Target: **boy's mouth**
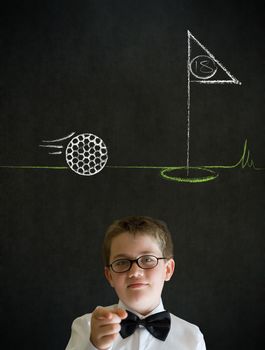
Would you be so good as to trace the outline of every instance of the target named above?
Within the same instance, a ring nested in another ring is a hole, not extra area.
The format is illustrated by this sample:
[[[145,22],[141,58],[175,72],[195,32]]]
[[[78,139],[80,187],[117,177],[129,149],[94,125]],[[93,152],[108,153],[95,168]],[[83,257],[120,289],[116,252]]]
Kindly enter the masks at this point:
[[[147,286],[149,284],[140,282],[134,282],[136,283],[132,283],[128,285],[128,288],[135,289],[143,288]]]

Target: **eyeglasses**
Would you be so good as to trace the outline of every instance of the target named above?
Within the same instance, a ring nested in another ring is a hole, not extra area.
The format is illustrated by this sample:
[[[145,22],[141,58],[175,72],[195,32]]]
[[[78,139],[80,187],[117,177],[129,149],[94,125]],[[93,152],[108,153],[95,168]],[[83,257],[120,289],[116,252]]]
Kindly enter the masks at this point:
[[[140,268],[145,269],[152,269],[158,265],[158,261],[162,259],[168,259],[164,257],[161,257],[158,258],[152,255],[143,255],[136,259],[118,259],[106,266],[111,268],[113,272],[120,273],[126,272],[130,270],[133,263],[136,262],[136,263]]]

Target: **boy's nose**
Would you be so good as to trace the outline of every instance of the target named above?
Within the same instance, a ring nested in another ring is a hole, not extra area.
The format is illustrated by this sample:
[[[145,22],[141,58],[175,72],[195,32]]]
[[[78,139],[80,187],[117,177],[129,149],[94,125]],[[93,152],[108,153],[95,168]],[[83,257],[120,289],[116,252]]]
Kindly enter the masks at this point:
[[[143,269],[138,266],[136,262],[133,262],[130,270],[129,271],[129,278],[133,277],[134,276],[143,276],[144,271],[143,270]]]

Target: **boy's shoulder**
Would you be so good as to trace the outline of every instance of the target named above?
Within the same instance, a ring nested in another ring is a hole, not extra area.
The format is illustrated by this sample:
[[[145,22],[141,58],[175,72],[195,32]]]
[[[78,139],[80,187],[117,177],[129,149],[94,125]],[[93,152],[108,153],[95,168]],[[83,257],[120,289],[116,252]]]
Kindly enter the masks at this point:
[[[189,342],[190,344],[190,348],[194,349],[193,348],[193,346],[198,343],[204,343],[203,336],[198,326],[170,313],[171,317],[171,329],[169,334],[169,338],[172,338],[173,343],[175,338],[176,339],[183,340],[184,343]]]
[[[171,313],[170,312],[172,325],[180,326],[185,328],[190,329],[195,331],[199,329],[196,325],[185,320]]]

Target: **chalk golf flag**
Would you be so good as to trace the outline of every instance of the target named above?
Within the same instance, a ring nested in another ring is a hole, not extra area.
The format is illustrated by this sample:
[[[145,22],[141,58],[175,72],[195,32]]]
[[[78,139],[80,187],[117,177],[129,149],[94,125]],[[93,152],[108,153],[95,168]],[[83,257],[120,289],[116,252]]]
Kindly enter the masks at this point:
[[[188,30],[188,49],[187,72],[187,159],[186,163],[187,177],[189,176],[190,164],[190,115],[191,93],[191,83],[208,84],[236,84],[241,85],[241,82],[233,76],[223,64],[201,43]]]
[[[235,78],[221,62],[217,60],[215,56],[202,44],[188,31],[188,82],[206,84],[237,84],[241,85],[241,82]]]

